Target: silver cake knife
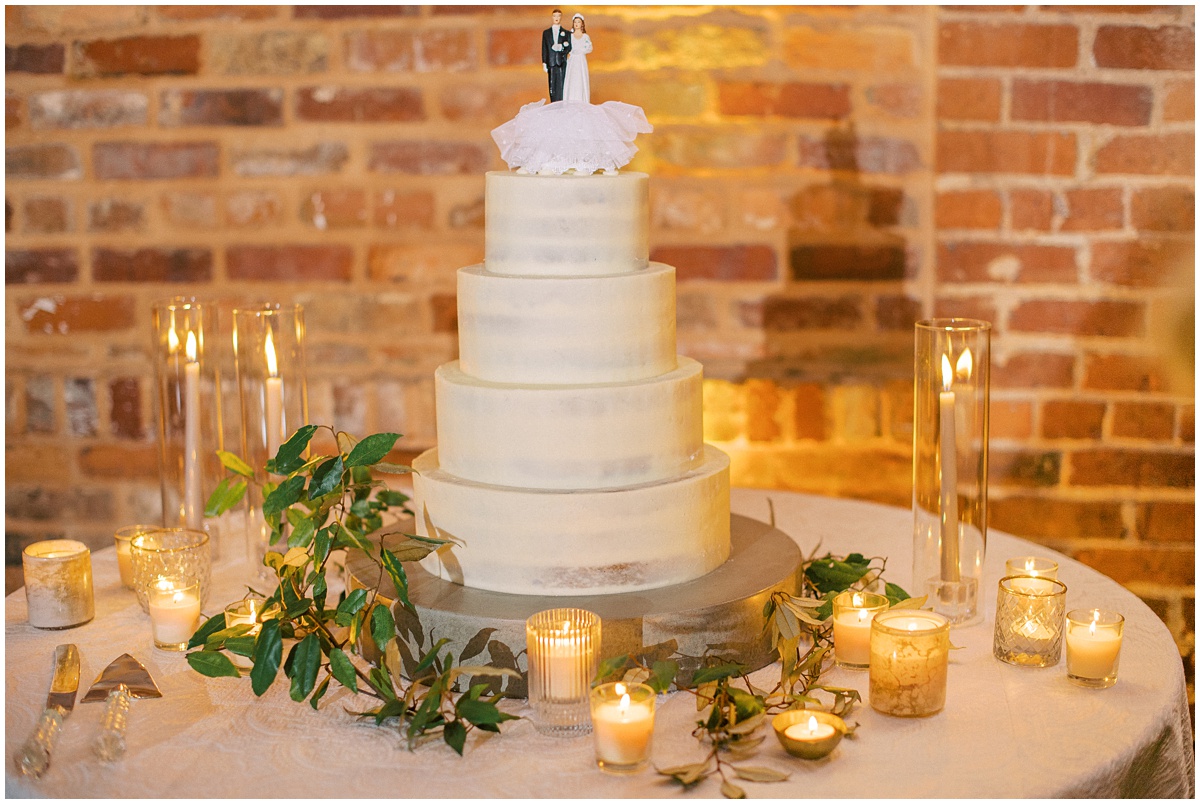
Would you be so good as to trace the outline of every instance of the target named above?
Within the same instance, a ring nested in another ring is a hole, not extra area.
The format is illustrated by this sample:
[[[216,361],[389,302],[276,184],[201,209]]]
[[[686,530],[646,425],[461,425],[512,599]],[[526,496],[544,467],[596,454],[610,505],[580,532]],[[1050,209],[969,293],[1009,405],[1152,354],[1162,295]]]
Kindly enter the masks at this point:
[[[22,774],[36,778],[40,777],[48,767],[51,753],[61,731],[64,720],[73,708],[79,684],[79,653],[75,644],[63,644],[56,647],[54,673],[45,708],[34,732],[14,757],[17,768]]]

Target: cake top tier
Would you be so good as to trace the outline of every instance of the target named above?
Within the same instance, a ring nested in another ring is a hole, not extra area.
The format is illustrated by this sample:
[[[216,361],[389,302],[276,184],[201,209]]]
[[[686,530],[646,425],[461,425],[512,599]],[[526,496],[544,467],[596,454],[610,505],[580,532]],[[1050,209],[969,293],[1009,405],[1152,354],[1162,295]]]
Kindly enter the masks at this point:
[[[615,274],[645,269],[648,263],[649,244],[648,176],[642,173],[624,173],[612,175],[534,175],[495,170],[486,174],[485,267],[488,272],[504,274],[569,276]]]
[[[515,118],[493,130],[492,135],[510,169],[519,169],[527,173],[558,174],[568,173],[589,174],[599,171],[612,172],[629,163],[638,149],[632,144],[638,133],[653,131],[641,107],[615,101],[597,105],[579,101],[561,101],[548,104],[540,101],[523,106]]]

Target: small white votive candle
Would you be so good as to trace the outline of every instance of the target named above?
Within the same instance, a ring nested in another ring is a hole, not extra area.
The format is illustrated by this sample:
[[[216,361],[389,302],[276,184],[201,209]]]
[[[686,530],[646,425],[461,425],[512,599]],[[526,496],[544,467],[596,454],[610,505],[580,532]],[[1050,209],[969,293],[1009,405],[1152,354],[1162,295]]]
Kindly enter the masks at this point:
[[[1019,576],[1039,578],[1056,579],[1059,567],[1058,563],[1050,559],[1030,556],[1026,557],[1013,558],[1006,561],[1006,576]]]
[[[887,609],[889,600],[883,595],[853,591],[848,591],[835,596],[832,606],[833,633],[836,662],[839,666],[859,670],[869,667],[871,623],[876,614]]]
[[[1066,648],[1068,678],[1078,685],[1091,688],[1105,688],[1113,686],[1116,682],[1124,619],[1120,613],[1093,609],[1089,610],[1074,610],[1067,613]]]
[[[230,604],[224,609],[225,627],[230,628],[240,625],[250,626],[245,636],[256,636],[261,630],[261,624],[260,620],[265,599],[260,596],[254,595]],[[231,652],[230,658],[235,666],[244,669],[252,667],[251,659]]]
[[[126,587],[132,589],[134,585],[134,577],[130,544],[133,537],[157,528],[155,526],[138,524],[124,527],[117,530],[114,535],[115,546],[121,583]]]
[[[644,684],[613,682],[597,686],[591,693],[591,714],[597,762],[602,770],[617,773],[630,773],[642,769],[648,762],[655,717],[655,694],[652,688]]]
[[[188,642],[198,626],[201,610],[198,582],[175,577],[160,577],[151,583],[148,589],[148,604],[155,646],[162,649],[178,651],[185,650]]]
[[[89,548],[81,542],[72,540],[49,540],[31,544],[21,553],[29,622],[34,627],[46,629],[64,629],[88,623],[94,616],[94,603],[92,570]]]

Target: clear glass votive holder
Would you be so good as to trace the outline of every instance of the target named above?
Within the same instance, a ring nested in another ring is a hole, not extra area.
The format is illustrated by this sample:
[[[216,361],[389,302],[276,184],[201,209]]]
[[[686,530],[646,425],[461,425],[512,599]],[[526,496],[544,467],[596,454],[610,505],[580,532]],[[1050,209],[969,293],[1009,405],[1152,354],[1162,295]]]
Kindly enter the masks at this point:
[[[134,590],[144,612],[149,612],[149,586],[161,577],[188,578],[199,584],[199,601],[202,606],[206,603],[211,580],[211,555],[208,535],[203,531],[181,528],[159,528],[144,532],[133,537],[130,542],[131,561],[134,575]]]
[[[1065,617],[1066,585],[1055,579],[1020,576],[1008,576],[999,581],[994,636],[993,653],[996,658],[1010,664],[1026,667],[1046,667],[1056,665],[1061,657]]]
[[[526,621],[529,702],[534,714],[533,723],[540,732],[561,736],[574,736],[588,733],[591,729],[589,695],[590,681],[597,668],[601,634],[601,621],[598,615],[586,610],[574,608],[557,608],[536,613]]]
[[[255,594],[251,594],[241,600],[229,604],[224,608],[225,627],[229,628],[239,625],[249,626],[249,629],[244,636],[256,636],[261,630],[261,622],[265,598]],[[244,669],[249,669],[253,665],[250,659],[230,651],[230,658],[235,666]]]
[[[910,609],[890,609],[879,613],[872,620],[869,673],[869,703],[875,710],[888,715],[903,717],[921,717],[937,714],[945,705],[950,644],[948,618],[934,612]]]
[[[122,527],[114,533],[115,550],[117,555],[119,573],[121,582],[126,588],[134,589],[134,579],[130,544],[133,537],[149,531],[157,529],[161,526],[154,525],[139,524]]]
[[[655,719],[656,693],[648,685],[639,683],[611,682],[599,685],[591,691],[590,700],[591,718],[597,765],[603,770],[612,773],[623,774],[636,772],[647,766],[649,758]]]
[[[1057,579],[1057,574],[1059,567],[1058,563],[1050,559],[1030,556],[1007,559],[1005,576],[1016,576],[1037,577],[1053,579]]]
[[[1066,650],[1068,679],[1079,686],[1097,689],[1108,688],[1116,683],[1123,632],[1124,618],[1120,613],[1095,609],[1078,609],[1067,612]]]
[[[51,630],[67,629],[87,623],[94,618],[94,599],[92,571],[89,548],[80,541],[58,539],[38,542],[29,545],[22,551],[22,563],[29,622],[34,627]]]
[[[933,610],[946,616],[953,625],[969,625],[983,619],[979,598],[987,531],[987,476],[989,437],[990,322],[971,319],[941,318],[919,321],[915,327],[913,451],[914,511],[913,595],[926,595]]]
[[[871,622],[875,616],[888,608],[889,602],[884,595],[854,591],[847,591],[835,596],[832,605],[833,632],[835,660],[838,666],[856,670],[868,669],[870,659]]]
[[[150,616],[154,643],[157,648],[173,651],[183,651],[199,625],[201,612],[200,589],[198,582],[191,578],[175,576],[154,578],[147,587],[148,610]]]

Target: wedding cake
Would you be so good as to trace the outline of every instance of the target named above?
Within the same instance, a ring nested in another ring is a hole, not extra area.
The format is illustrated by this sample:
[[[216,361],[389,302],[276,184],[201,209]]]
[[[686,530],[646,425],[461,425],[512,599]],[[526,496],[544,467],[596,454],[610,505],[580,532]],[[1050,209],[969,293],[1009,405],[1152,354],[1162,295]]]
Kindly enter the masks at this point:
[[[642,173],[557,174],[499,171],[486,174],[485,262],[458,271],[459,360],[440,366],[435,375],[438,445],[413,461],[417,533],[454,542],[423,559],[426,570],[469,587],[526,595],[608,594],[657,588],[696,579],[725,563],[730,551],[729,458],[702,440],[702,367],[695,361],[676,354],[674,267],[648,261],[648,177]]]

